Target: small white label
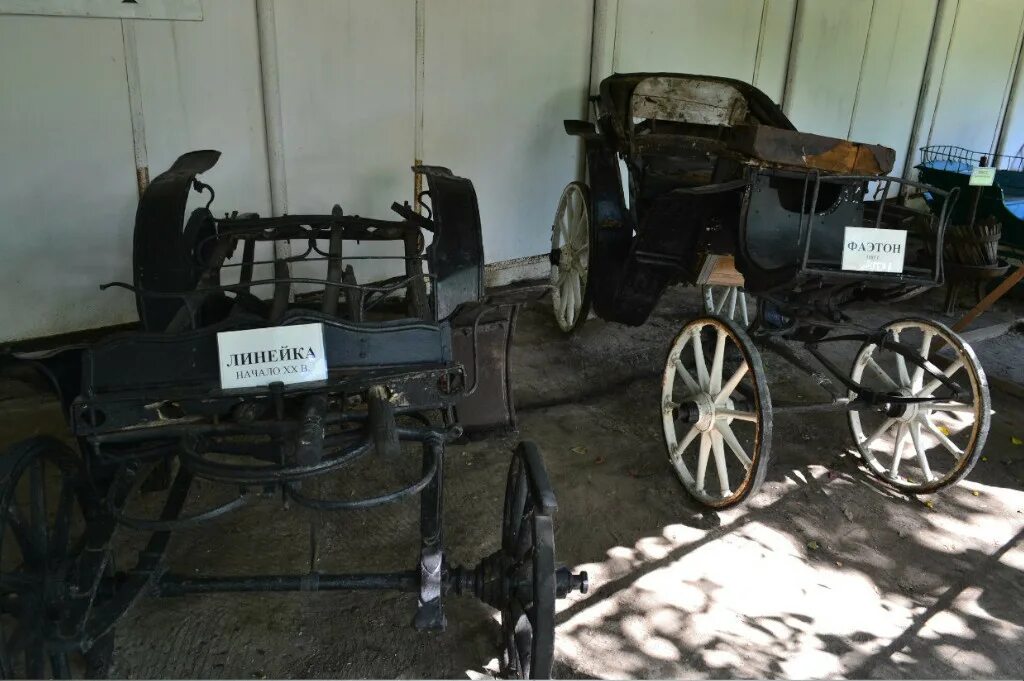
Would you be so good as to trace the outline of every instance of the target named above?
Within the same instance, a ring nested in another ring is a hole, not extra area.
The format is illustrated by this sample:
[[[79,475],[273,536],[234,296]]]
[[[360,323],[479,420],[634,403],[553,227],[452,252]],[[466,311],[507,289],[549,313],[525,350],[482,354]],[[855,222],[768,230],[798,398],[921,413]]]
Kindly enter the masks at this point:
[[[996,167],[975,167],[970,176],[969,185],[972,186],[993,186],[996,173]]]
[[[843,270],[879,272],[903,273],[907,234],[907,230],[880,229],[849,226],[845,228],[843,252],[841,266]]]
[[[237,331],[217,333],[220,366],[221,388],[227,389],[265,386],[275,382],[290,384],[327,380],[327,365],[324,349],[322,323],[274,327]]]

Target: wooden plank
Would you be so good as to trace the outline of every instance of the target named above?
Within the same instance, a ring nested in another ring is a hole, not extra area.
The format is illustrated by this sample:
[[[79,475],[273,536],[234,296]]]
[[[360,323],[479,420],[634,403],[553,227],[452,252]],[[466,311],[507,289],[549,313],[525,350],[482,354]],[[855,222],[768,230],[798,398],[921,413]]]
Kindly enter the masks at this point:
[[[955,332],[960,332],[968,326],[979,316],[989,309],[992,305],[1024,278],[1024,265],[1019,265],[1016,270],[987,295],[973,308],[966,313],[952,328]]]
[[[661,76],[648,78],[638,83],[633,93],[631,106],[633,117],[673,121],[705,125],[730,126],[744,121],[749,113],[746,97],[733,85],[716,81]]]
[[[884,146],[858,143],[840,139],[764,126],[735,126],[730,148],[769,163],[802,168],[810,168],[833,172],[853,174],[885,174],[891,171],[895,160],[895,150]]]
[[[736,269],[734,257],[730,255],[723,255],[707,254],[698,274],[696,283],[700,285],[744,286],[744,276]]]

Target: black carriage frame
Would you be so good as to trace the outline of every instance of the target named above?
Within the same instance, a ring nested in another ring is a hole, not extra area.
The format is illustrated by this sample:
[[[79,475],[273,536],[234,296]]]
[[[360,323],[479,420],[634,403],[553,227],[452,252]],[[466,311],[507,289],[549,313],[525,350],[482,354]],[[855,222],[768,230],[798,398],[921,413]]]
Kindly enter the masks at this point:
[[[46,655],[56,676],[68,673],[66,653],[91,650],[110,637],[115,623],[143,595],[173,596],[208,592],[398,590],[419,595],[413,625],[418,629],[444,629],[443,596],[448,593],[474,595],[502,612],[507,671],[523,677],[549,675],[554,653],[554,600],[574,590],[587,591],[587,576],[555,565],[552,520],[557,504],[538,447],[523,441],[514,453],[507,480],[501,547],[470,569],[449,564],[442,543],[443,450],[467,429],[514,428],[508,356],[516,310],[524,294],[488,296],[483,285],[483,250],[476,196],[471,182],[435,165],[413,167],[429,180],[430,215],[422,216],[407,204],[391,206],[403,219],[392,222],[345,215],[337,205],[331,214],[267,218],[235,214],[217,220],[209,210],[214,190],[195,178],[215,165],[219,151],[187,153],[150,184],[141,200],[136,221],[134,282],[108,284],[135,292],[144,331],[116,334],[91,345],[23,358],[49,377],[65,408],[83,459],[73,476],[87,523],[83,550],[76,558],[74,574],[45,598],[60,614],[39,632],[44,652],[25,659],[29,675],[42,675]],[[177,574],[167,569],[165,556],[172,530],[209,522],[258,498],[280,499],[321,512],[370,508],[420,494],[419,555],[415,569],[388,573],[323,574],[317,571],[318,522],[311,526],[310,569],[307,573],[246,576]],[[328,372],[327,381],[231,390],[220,389],[217,333],[307,323],[322,324]],[[396,462],[402,441],[421,444],[421,477],[401,489],[364,499],[324,499],[302,489],[303,483],[374,455],[384,466]],[[343,268],[343,243],[353,240],[397,240],[403,243],[404,275],[367,285],[357,284],[352,268]],[[111,541],[119,525],[152,533],[133,568],[110,575]],[[43,437],[20,444],[5,458],[7,489],[13,489],[25,456],[35,465],[64,451],[58,441]],[[196,478],[234,485],[239,494],[224,504],[183,517],[188,491]],[[124,503],[143,487],[168,490],[157,518],[129,517]],[[309,244],[303,254],[258,261],[257,243],[299,240]],[[327,277],[293,276],[292,269],[311,261],[327,262]],[[191,190],[209,193],[210,201],[182,223]],[[400,319],[366,321],[367,311],[390,304]],[[238,283],[222,283],[221,274],[232,266],[239,270]],[[273,286],[269,303],[252,294],[255,286]],[[274,267],[272,278],[253,278],[259,266]],[[424,257],[423,229],[434,237]],[[227,262],[241,244],[241,262]],[[337,315],[343,302],[349,319]],[[295,293],[303,283],[314,290]]]
[[[758,297],[759,315],[746,331],[757,346],[771,351],[811,379],[828,394],[826,401],[772,404],[774,412],[856,411],[868,407],[899,411],[905,405],[929,399],[876,391],[853,380],[823,353],[818,344],[849,341],[874,344],[899,355],[954,392],[952,398],[959,396],[964,387],[944,375],[914,348],[897,341],[887,329],[870,329],[854,323],[842,310],[849,303],[865,300],[886,303],[907,299],[944,283],[942,249],[946,228],[959,193],[899,177],[877,174],[847,174],[768,163],[735,150],[727,124],[651,127],[637,135],[629,102],[636,85],[648,79],[673,78],[728,88],[746,100],[744,109],[755,124],[796,132],[795,128],[777,104],[752,85],[734,79],[666,73],[616,74],[602,81],[600,95],[590,97],[596,121],[565,120],[565,132],[583,140],[589,201],[590,233],[586,300],[600,318],[629,325],[643,324],[669,284],[696,284],[704,255],[735,254],[748,292]],[[900,273],[844,271],[832,254],[841,250],[842,226],[901,227],[932,244],[919,252],[917,262]],[[635,163],[642,155],[706,160],[713,171],[711,184],[674,188],[638,201],[644,190]],[[769,268],[757,262],[776,245],[783,229],[797,235],[792,260]],[[912,193],[926,192],[941,206],[937,213],[913,210],[902,201]],[[786,341],[800,342],[825,372],[807,362]],[[626,162],[631,199],[627,208],[618,159]],[[550,255],[552,265],[558,266],[562,255],[557,248]],[[757,248],[757,231],[768,232]],[[863,200],[874,183],[873,201]]]

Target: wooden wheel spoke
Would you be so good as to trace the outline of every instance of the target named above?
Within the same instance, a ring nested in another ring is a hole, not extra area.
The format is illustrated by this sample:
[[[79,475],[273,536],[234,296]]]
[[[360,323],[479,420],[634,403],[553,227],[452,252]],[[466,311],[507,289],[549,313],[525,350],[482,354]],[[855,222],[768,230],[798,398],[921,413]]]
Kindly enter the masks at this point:
[[[897,370],[900,387],[910,387],[911,381],[908,371],[906,361],[902,354],[898,353],[894,353],[897,366]],[[900,342],[899,331],[893,331],[892,335],[895,342]]]
[[[907,431],[907,427],[905,423],[900,423],[897,427],[897,432],[893,447],[893,460],[889,472],[889,476],[894,479],[898,477],[898,472],[901,461],[901,446],[906,435]]]
[[[924,331],[921,345],[919,350],[920,358],[927,363],[930,353],[931,344],[936,332],[930,329]],[[920,390],[923,382],[924,370],[924,366],[915,366],[914,372],[911,378],[911,389],[915,391]]]
[[[709,379],[709,392],[715,394],[721,390],[725,347],[728,336],[724,328],[718,328],[717,331],[716,343],[713,356]]]
[[[931,395],[942,383],[938,378],[932,380],[915,393],[916,396],[924,396]],[[963,359],[958,358],[947,367],[941,374],[946,378],[950,378],[958,371],[964,367],[964,363]]]
[[[699,385],[679,359],[677,358],[674,362],[675,368],[677,373],[683,381],[690,395],[700,391]]]
[[[945,449],[959,459],[965,453],[956,444],[937,427],[926,417],[924,421],[925,428],[932,434]]]
[[[920,423],[915,421],[909,425],[909,430],[913,446],[926,481],[931,482],[934,478],[930,468],[925,449],[922,445],[920,434]]]
[[[740,382],[747,374],[749,367],[745,361],[741,365],[723,386],[714,400],[715,405],[720,405],[733,393],[738,386]]]
[[[573,247],[577,250],[583,247],[587,240],[587,216],[585,212],[581,212],[574,218],[570,232],[573,238],[572,243]]]
[[[887,418],[871,435],[864,439],[863,443],[865,447],[870,447],[871,443],[879,437],[887,432],[898,420],[894,418]]]
[[[730,287],[728,294],[728,301],[729,309],[728,316],[730,319],[734,319],[737,305],[737,299],[739,295],[739,287]]]
[[[730,425],[723,420],[716,422],[716,427],[721,434],[725,444],[727,445],[748,472],[751,466],[751,460],[738,440]]]
[[[568,214],[569,208],[567,205],[559,217],[559,234],[563,245],[570,245],[571,241],[571,234],[569,218]]]
[[[698,492],[703,492],[704,490],[706,472],[709,455],[711,447],[711,438],[708,432],[702,432],[701,437],[696,475],[695,476],[696,488]]]
[[[697,434],[700,432],[696,425],[693,425],[684,437],[673,449],[670,455],[673,461],[680,462],[684,451],[696,438]]]
[[[900,387],[878,363],[870,356],[866,358],[866,364],[886,385],[891,390],[898,391]]]
[[[721,495],[726,498],[731,492],[728,477],[722,434],[718,430],[713,430],[709,432],[718,475]]]
[[[707,366],[699,327],[695,327],[692,337],[693,351],[696,371],[699,384],[702,388],[706,388],[709,384],[709,371]]]
[[[971,414],[975,413],[976,409],[975,405],[952,401],[944,401],[940,402],[932,402],[922,403],[921,407],[925,407],[930,411],[941,411],[953,413],[964,413]]]
[[[562,288],[561,313],[563,319],[567,321],[570,326],[572,322],[570,312],[574,308],[574,303],[572,299],[573,293],[572,285],[568,278]]]
[[[756,413],[752,412],[748,412],[731,409],[716,409],[715,413],[718,418],[730,418],[749,422],[756,423],[758,419]]]
[[[582,292],[580,276],[577,274],[571,278],[571,283],[572,287],[574,304],[573,309],[573,318],[576,319],[576,308],[582,303]]]

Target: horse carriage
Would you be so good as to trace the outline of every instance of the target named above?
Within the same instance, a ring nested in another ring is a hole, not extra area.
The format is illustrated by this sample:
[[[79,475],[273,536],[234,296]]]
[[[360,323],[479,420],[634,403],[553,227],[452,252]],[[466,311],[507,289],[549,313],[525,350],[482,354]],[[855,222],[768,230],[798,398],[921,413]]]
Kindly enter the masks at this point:
[[[556,501],[537,446],[525,441],[515,450],[507,476],[499,548],[471,568],[450,564],[442,540],[442,488],[445,446],[467,431],[514,425],[508,357],[517,304],[515,297],[498,298],[484,291],[482,238],[476,195],[471,182],[435,165],[413,168],[428,179],[429,216],[394,203],[399,221],[346,216],[337,205],[330,214],[261,218],[253,214],[213,215],[213,189],[195,178],[217,162],[219,151],[186,153],[148,186],[137,210],[134,245],[134,281],[109,284],[134,292],[143,330],[107,335],[96,343],[18,357],[16,366],[38,368],[59,397],[77,448],[56,437],[38,436],[14,445],[0,459],[0,550],[0,671],[5,678],[104,674],[112,653],[114,625],[140,597],[220,592],[391,589],[417,594],[414,627],[428,630],[446,627],[443,598],[450,593],[474,595],[500,611],[505,670],[513,676],[540,678],[551,674],[555,599],[587,587],[586,576],[555,564],[553,523]],[[391,573],[328,574],[317,569],[318,522],[311,520],[310,570],[304,574],[212,575],[175,572],[165,556],[172,532],[217,520],[249,504],[266,503],[325,512],[372,508],[420,494],[420,538],[411,570]],[[357,498],[325,493],[325,482],[359,462],[403,472],[409,483]],[[390,262],[399,275],[359,284],[350,261]],[[351,255],[345,248],[354,241],[401,242],[399,256]],[[226,502],[199,508],[190,490],[196,480],[225,490]],[[112,560],[121,535],[144,538],[133,566]],[[184,219],[190,198],[210,198]],[[283,245],[305,244],[304,252],[288,255]]]
[[[669,460],[689,495],[705,508],[726,508],[753,495],[765,477],[771,448],[774,413],[844,411],[864,467],[889,485],[909,494],[931,493],[964,478],[980,456],[990,423],[990,400],[985,375],[972,349],[945,325],[923,318],[899,318],[876,328],[858,324],[846,311],[858,301],[881,306],[908,298],[943,283],[942,241],[958,192],[891,176],[895,153],[888,148],[798,132],[780,108],[754,86],[731,79],[668,73],[631,73],[606,77],[594,99],[596,121],[565,121],[566,132],[583,138],[588,181],[570,183],[561,195],[552,230],[550,286],[555,319],[569,333],[583,325],[591,309],[604,321],[642,325],[668,285],[702,286],[705,314],[685,322],[668,349],[658,406]],[[782,403],[772,399],[760,351],[769,349],[812,378],[828,394],[823,402]],[[823,348],[833,342],[859,343],[850,369],[842,368]],[[932,211],[914,210],[900,198],[911,191],[927,193]]]

